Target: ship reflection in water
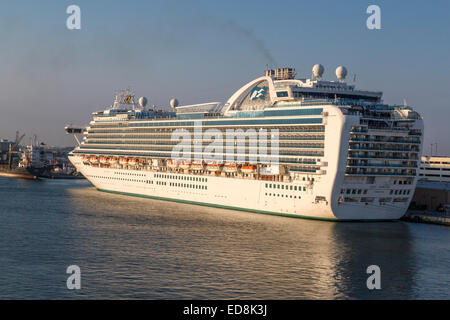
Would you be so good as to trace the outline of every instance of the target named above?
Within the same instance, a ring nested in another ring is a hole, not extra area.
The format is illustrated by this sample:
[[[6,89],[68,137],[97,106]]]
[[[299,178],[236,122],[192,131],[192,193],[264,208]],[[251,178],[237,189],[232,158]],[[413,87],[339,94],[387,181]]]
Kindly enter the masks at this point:
[[[1,218],[7,220],[0,223],[1,238],[13,231],[12,224],[28,221],[26,227],[15,226],[26,234],[26,239],[13,235],[1,242],[2,261],[9,266],[0,278],[0,285],[5,289],[0,297],[51,298],[138,298],[161,299],[308,299],[449,298],[449,281],[447,273],[450,264],[449,235],[445,227],[398,222],[380,223],[335,223],[279,217],[115,195],[98,192],[85,181],[46,181],[36,190],[29,192],[27,197],[41,195],[48,198],[39,209],[15,213],[18,217],[14,223],[8,220],[8,213],[15,205],[11,203]],[[72,264],[80,265],[82,274],[82,289],[76,292],[65,289],[65,267]],[[381,290],[368,291],[366,268],[374,264],[381,267]],[[38,281],[32,282],[32,266],[42,271],[59,273],[53,276],[42,273]],[[26,188],[35,189],[37,184],[28,184]],[[4,247],[16,248],[13,254]]]

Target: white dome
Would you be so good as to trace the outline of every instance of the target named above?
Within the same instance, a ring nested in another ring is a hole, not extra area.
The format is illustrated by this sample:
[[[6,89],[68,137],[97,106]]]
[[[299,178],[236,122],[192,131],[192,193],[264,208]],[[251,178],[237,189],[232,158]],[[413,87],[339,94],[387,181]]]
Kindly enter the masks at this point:
[[[343,82],[347,74],[347,69],[343,66],[339,66],[336,70],[336,75],[339,81]]]
[[[324,69],[323,65],[319,64],[315,64],[313,67],[312,71],[315,78],[320,79],[322,76],[324,72]]]
[[[176,108],[177,107],[179,103],[177,99],[175,98],[174,98],[170,100],[170,104],[172,108]]]
[[[146,97],[140,97],[138,101],[139,105],[143,108],[146,106],[148,101]]]

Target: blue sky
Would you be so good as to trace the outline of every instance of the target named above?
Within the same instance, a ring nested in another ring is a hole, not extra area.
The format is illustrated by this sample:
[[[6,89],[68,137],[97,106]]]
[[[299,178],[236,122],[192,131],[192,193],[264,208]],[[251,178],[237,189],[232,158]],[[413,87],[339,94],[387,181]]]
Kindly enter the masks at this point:
[[[425,152],[429,152],[431,143],[437,142],[439,153],[450,154],[450,87],[450,3],[446,1],[261,1],[105,1],[101,0],[89,1],[5,1],[0,2],[0,138],[12,138],[18,129],[29,136],[36,134],[46,143],[56,145],[73,145],[72,138],[64,135],[63,128],[66,123],[88,124],[90,113],[110,104],[114,90],[130,87],[139,95],[146,95],[152,104],[167,106],[170,98],[175,96],[183,104],[225,100],[243,84],[262,74],[266,64],[275,63],[279,66],[294,66],[300,76],[310,76],[312,64],[320,63],[325,66],[325,78],[335,80],[334,70],[339,65],[346,65],[351,78],[356,73],[357,88],[384,91],[384,102],[400,105],[404,98],[424,116],[426,129]],[[371,3],[381,6],[382,30],[367,30],[366,25],[366,9]],[[81,30],[67,30],[66,25],[66,7],[74,3],[81,8]]]

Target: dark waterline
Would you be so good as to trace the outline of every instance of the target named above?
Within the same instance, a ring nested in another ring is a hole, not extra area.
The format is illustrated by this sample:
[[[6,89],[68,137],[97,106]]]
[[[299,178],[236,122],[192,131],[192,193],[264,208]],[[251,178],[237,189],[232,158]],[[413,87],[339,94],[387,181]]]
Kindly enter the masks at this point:
[[[450,285],[450,231],[449,227],[401,222],[367,223],[337,223],[287,218],[116,195],[98,192],[86,181],[43,180],[33,181],[0,178],[0,299],[136,298],[155,299],[375,299],[383,298],[400,299],[450,299]],[[380,266],[382,290],[371,291],[366,288],[366,267],[374,264]],[[81,290],[68,290],[66,268],[70,265],[78,265],[81,269]]]

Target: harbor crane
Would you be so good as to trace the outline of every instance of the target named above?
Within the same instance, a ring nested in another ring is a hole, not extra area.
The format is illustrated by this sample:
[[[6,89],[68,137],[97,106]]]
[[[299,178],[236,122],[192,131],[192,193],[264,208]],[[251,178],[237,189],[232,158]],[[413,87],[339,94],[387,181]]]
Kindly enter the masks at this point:
[[[16,131],[16,135],[14,143],[9,144],[8,157],[8,165],[9,169],[12,169],[13,155],[21,153],[18,150],[19,145],[25,136],[25,134],[24,134],[20,136],[20,135],[19,131]]]

